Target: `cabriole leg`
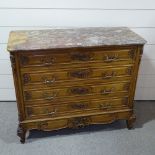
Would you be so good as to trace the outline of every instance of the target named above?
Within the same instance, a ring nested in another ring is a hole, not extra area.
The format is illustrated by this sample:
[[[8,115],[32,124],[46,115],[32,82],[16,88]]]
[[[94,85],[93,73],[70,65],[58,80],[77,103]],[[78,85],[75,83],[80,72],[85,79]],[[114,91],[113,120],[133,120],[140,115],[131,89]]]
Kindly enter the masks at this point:
[[[20,141],[23,145],[25,143],[26,131],[22,126],[22,125],[19,124],[17,132],[17,134],[20,138]]]
[[[128,129],[132,129],[133,127],[133,125],[136,120],[136,116],[134,114],[130,116],[128,120],[126,120],[127,127]]]

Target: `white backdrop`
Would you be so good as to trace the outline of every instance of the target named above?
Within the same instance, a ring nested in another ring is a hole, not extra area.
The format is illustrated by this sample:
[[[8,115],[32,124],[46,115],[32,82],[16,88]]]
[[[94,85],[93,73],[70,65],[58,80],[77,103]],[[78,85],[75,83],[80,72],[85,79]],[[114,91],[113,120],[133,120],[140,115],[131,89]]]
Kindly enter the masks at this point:
[[[96,26],[108,26],[112,27],[119,26],[126,26],[130,28],[137,33],[144,37],[148,41],[144,49],[144,54],[142,58],[142,62],[140,68],[137,86],[135,99],[140,100],[155,100],[155,34],[155,0],[90,0],[32,0],[1,0],[0,3],[0,69],[0,100],[7,100],[8,101],[15,100],[15,96],[13,82],[10,65],[9,59],[9,55],[6,51],[6,47],[8,38],[8,35],[11,30],[26,29],[43,29],[55,27],[81,27],[85,26],[89,27]]]

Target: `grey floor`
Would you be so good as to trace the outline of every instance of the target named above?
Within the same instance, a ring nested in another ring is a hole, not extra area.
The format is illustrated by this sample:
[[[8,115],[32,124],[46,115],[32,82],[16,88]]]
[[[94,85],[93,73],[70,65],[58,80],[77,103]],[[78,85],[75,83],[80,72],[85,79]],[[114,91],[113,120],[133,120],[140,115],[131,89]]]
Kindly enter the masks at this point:
[[[15,102],[0,102],[0,155],[155,155],[155,101],[136,101],[135,109],[136,109],[137,120],[135,124],[135,128],[132,130],[128,130],[126,127],[125,121],[118,121],[109,125],[96,125],[77,130],[65,129],[57,131],[51,132],[46,132],[32,131],[29,136],[25,144],[20,144],[18,137],[16,136],[17,120],[17,111]]]

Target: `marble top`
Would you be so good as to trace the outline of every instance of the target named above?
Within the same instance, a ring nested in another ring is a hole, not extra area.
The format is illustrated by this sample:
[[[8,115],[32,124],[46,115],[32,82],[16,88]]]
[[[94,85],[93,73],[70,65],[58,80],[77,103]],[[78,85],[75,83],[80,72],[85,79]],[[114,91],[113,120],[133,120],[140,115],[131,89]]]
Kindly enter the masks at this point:
[[[57,29],[35,30],[24,30],[14,31],[10,32],[7,49],[9,50],[7,51],[22,51],[32,50],[53,49],[66,48],[83,47],[99,46],[116,45],[127,45],[144,44],[147,42],[141,37],[137,34],[132,31],[128,28],[124,27],[117,27],[113,28],[109,27],[91,27],[93,28],[87,27],[89,28],[83,28],[61,29]]]

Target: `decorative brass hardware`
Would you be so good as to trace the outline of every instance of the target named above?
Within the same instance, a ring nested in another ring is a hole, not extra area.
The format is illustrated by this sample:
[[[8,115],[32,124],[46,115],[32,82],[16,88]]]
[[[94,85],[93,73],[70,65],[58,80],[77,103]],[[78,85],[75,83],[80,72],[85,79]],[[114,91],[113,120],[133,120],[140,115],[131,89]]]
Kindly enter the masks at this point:
[[[38,124],[37,122],[38,130],[43,130],[47,128],[48,126],[48,122],[39,122]]]
[[[112,89],[105,89],[101,90],[101,94],[104,95],[108,95],[113,93],[114,88],[110,88]]]
[[[119,58],[118,54],[113,55],[115,56],[109,55],[105,55],[104,62],[108,62],[106,63],[111,62],[118,61],[119,59]]]
[[[41,62],[44,66],[49,66],[53,64],[55,62],[55,58],[48,56],[44,56],[46,57],[42,57],[40,60]]]
[[[57,79],[53,76],[51,80],[49,78],[49,80],[45,77],[41,78],[43,79],[43,83],[48,85],[49,84],[53,84],[56,80]]]
[[[69,119],[68,123],[68,127],[73,128],[77,129],[75,128],[81,128],[91,124],[91,117],[87,116],[88,117],[81,117],[73,118]]]
[[[111,104],[109,103],[104,103],[99,105],[100,110],[107,110],[111,109]]]
[[[24,73],[26,74],[23,74],[23,83],[26,84],[30,82],[31,80],[31,78],[29,74],[28,73]]]
[[[77,109],[84,109],[88,108],[88,103],[84,103],[80,102],[82,103],[76,103],[69,105],[72,107],[70,108]]]
[[[114,71],[112,71],[111,74],[110,74],[106,72],[102,74],[102,78],[104,79],[108,79],[113,78],[117,76],[117,73]]]
[[[24,92],[24,97],[26,101],[31,99],[32,97],[32,96],[31,92],[25,91]]]
[[[70,92],[73,94],[80,95],[84,95],[90,93],[90,88],[80,87],[72,87],[74,88],[70,88]]]
[[[92,70],[90,69],[82,69],[84,70],[72,71],[69,73],[68,72],[69,76],[79,78],[88,78],[92,72]]]
[[[89,61],[93,60],[93,56],[92,58],[93,54],[83,53],[74,53],[72,54],[71,55],[71,60],[78,61]]]
[[[48,115],[52,115],[52,117],[55,113],[56,115],[57,110],[55,107],[53,111],[49,111],[49,109],[47,107],[44,111],[44,113]]]
[[[20,63],[23,65],[27,65],[29,62],[29,58],[27,56],[21,55],[20,58]]]
[[[54,100],[55,98],[56,96],[57,98],[57,92],[53,92],[52,96],[51,94],[46,92],[47,93],[43,93],[43,98],[46,100]]]

